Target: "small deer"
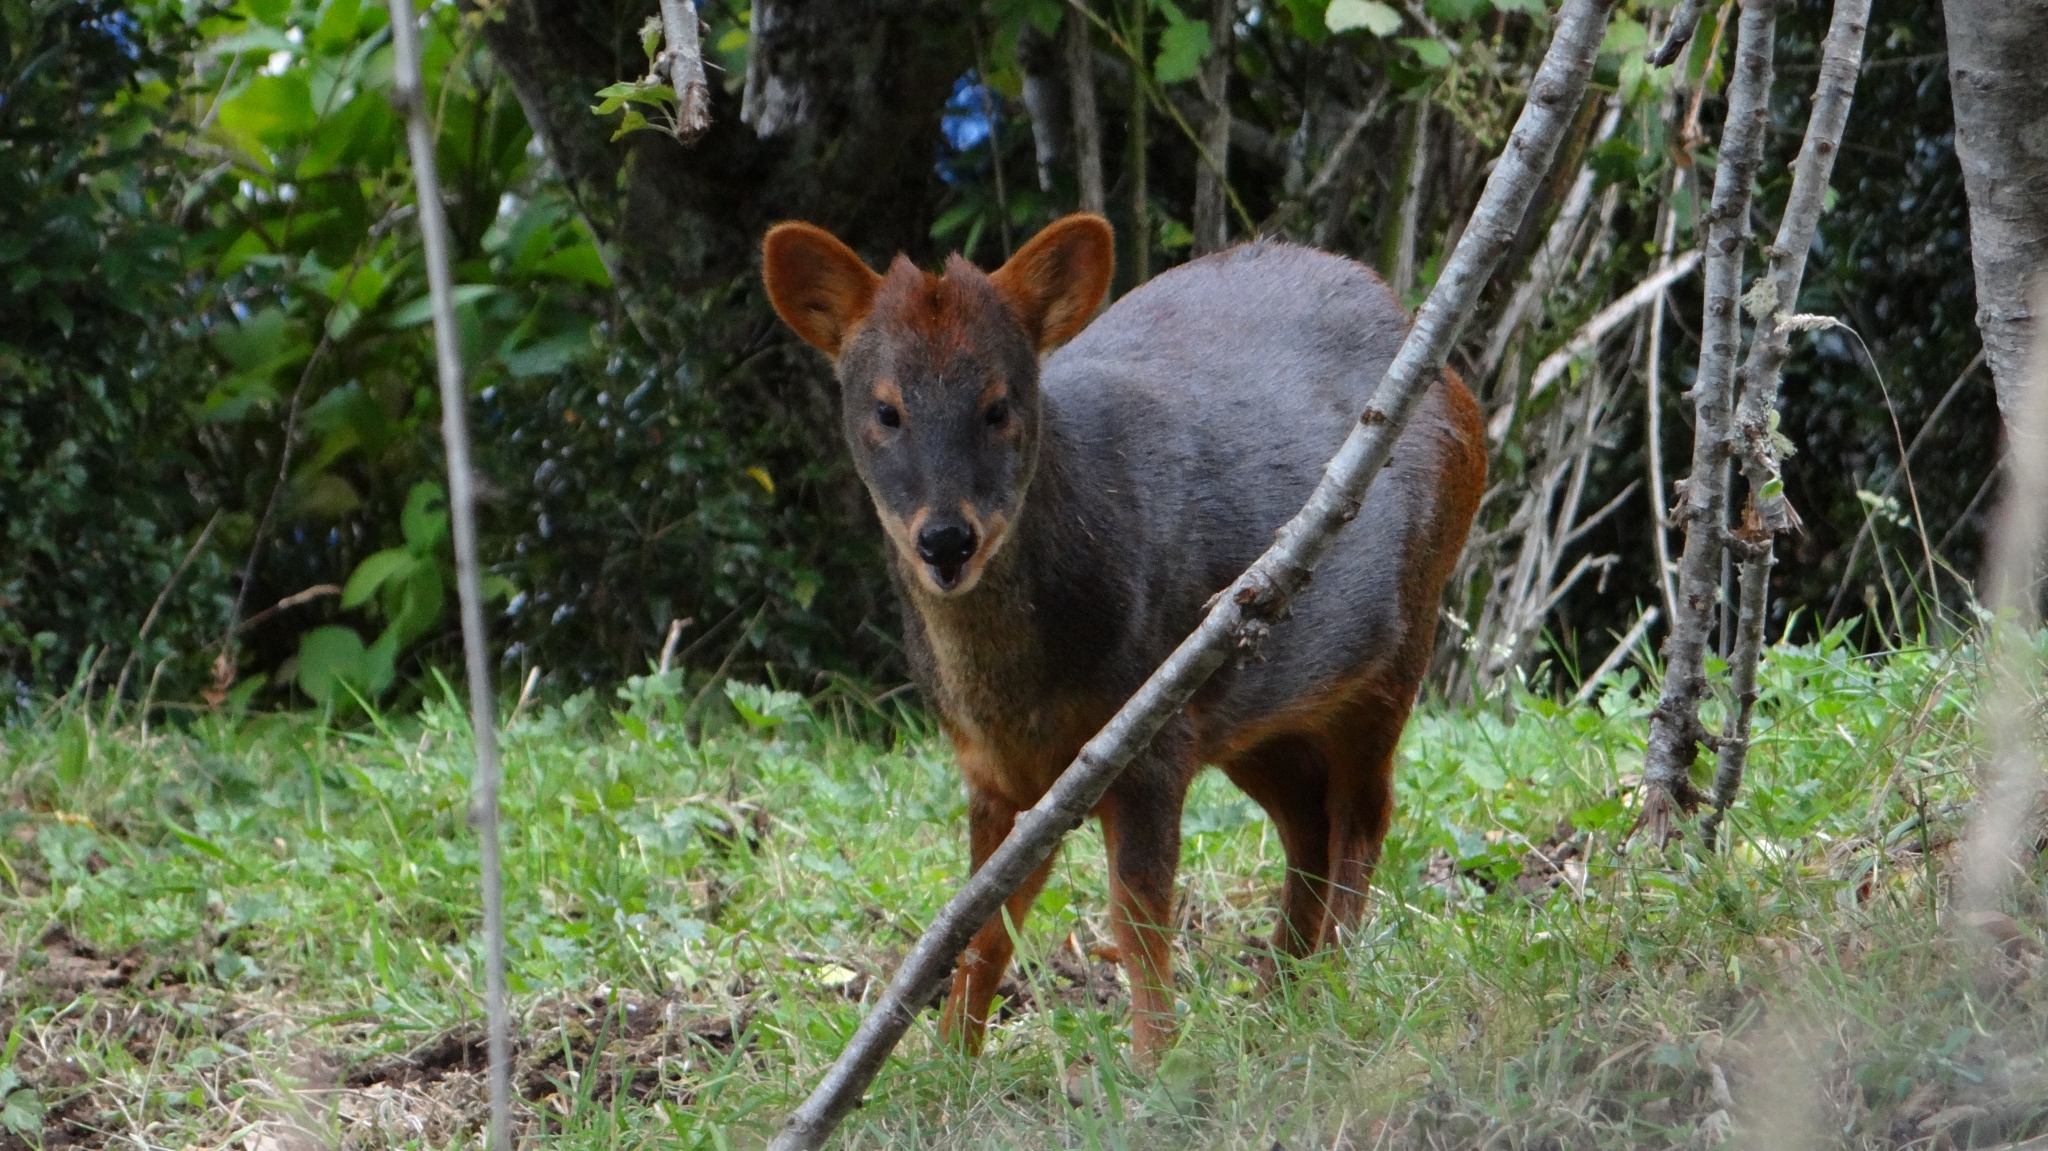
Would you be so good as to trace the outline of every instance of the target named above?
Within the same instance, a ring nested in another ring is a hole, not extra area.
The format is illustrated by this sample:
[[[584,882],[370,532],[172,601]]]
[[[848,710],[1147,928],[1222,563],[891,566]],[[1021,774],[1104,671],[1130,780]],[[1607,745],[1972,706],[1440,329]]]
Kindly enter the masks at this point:
[[[912,672],[955,750],[968,794],[970,861],[977,870],[1092,736],[1201,619],[1206,601],[1258,557],[1309,494],[1397,352],[1410,320],[1384,284],[1359,263],[1311,249],[1262,240],[1160,274],[1090,322],[1112,278],[1113,232],[1099,216],[1071,215],[1047,227],[991,274],[954,254],[936,276],[900,255],[882,276],[826,231],[804,223],[781,223],[764,238],[764,286],[782,320],[835,363],[847,440],[886,536]],[[1220,669],[1112,786],[1096,810],[1108,849],[1113,934],[1131,986],[1133,1048],[1153,1060],[1173,1038],[1170,931],[1185,791],[1202,765],[1212,763],[1267,812],[1288,860],[1273,947],[1297,958],[1356,929],[1391,816],[1393,755],[1432,649],[1439,600],[1478,507],[1486,474],[1482,419],[1464,384],[1447,369],[1420,404],[1360,511],[1251,664]],[[1000,915],[979,929],[957,966],[941,1032],[975,1052],[1014,943]],[[1049,858],[1006,903],[1020,925],[1051,870]]]

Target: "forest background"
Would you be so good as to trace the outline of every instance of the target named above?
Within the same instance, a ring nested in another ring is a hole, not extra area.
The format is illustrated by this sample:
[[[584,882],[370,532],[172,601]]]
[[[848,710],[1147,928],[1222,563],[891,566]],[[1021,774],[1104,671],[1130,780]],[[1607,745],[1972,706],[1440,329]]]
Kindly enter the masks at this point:
[[[928,265],[955,249],[989,266],[1053,217],[1099,205],[1120,233],[1119,292],[1204,250],[1258,233],[1356,255],[1417,303],[1461,228],[1547,39],[1549,16],[1531,0],[1096,2],[701,4],[711,81],[709,132],[687,148],[667,133],[643,35],[654,6],[502,0],[431,8],[425,65],[451,224],[484,492],[482,541],[505,680],[558,696],[646,671],[667,645],[693,686],[740,671],[809,690],[837,676],[884,684],[903,677],[875,530],[841,442],[830,370],[778,326],[760,290],[754,250],[769,222],[801,217],[834,229],[877,265],[899,250]],[[0,699],[28,711],[51,693],[269,705],[405,699],[458,649],[424,288],[384,8],[354,0],[131,4],[0,1]],[[1453,361],[1493,418],[1492,489],[1447,604],[1434,687],[1454,699],[1485,693],[1550,661],[1583,672],[1668,593],[1658,524],[1685,469],[1700,295],[1697,274],[1681,266],[1662,292],[1629,293],[1697,248],[1733,35],[1732,8],[1712,5],[1690,52],[1670,69],[1645,63],[1670,14],[1642,1],[1617,14],[1571,138]],[[1848,324],[1801,339],[1784,377],[1785,489],[1805,522],[1773,572],[1771,634],[1801,641],[1846,618],[1867,650],[1920,636],[1969,599],[1999,469],[1999,413],[1981,356],[1940,6],[1881,2],[1799,310]],[[1779,14],[1776,88],[1756,210],[1765,236],[1787,190],[1829,8],[1803,0]],[[1640,302],[1604,328],[1588,321],[1622,298]]]

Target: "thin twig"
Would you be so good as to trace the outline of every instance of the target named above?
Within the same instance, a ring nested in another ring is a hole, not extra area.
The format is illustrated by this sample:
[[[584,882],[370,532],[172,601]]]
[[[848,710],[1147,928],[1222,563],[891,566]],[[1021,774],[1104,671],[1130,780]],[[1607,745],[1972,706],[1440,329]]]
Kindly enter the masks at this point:
[[[1392,90],[1391,82],[1383,81],[1368,98],[1364,106],[1351,119],[1319,169],[1301,194],[1304,201],[1312,201],[1322,193],[1339,173],[1362,132],[1378,114],[1385,100]]]
[[[224,698],[236,675],[235,646],[247,598],[279,501],[288,483],[295,449],[296,429],[306,392],[318,367],[323,363],[334,342],[334,319],[350,301],[353,282],[370,252],[389,229],[410,213],[402,205],[394,205],[371,227],[345,275],[332,307],[322,319],[321,335],[300,374],[289,401],[277,475],[256,527],[213,668],[212,701]]]
[[[1653,301],[1648,323],[1649,335],[1645,367],[1646,429],[1646,465],[1648,469],[1653,520],[1653,549],[1657,570],[1657,584],[1662,593],[1667,618],[1675,613],[1676,594],[1668,536],[1670,528],[1662,454],[1661,344],[1666,298],[1661,292]],[[1668,266],[1675,236],[1677,213],[1673,202],[1683,183],[1685,169],[1674,165],[1670,195],[1662,207],[1659,240],[1660,266]]]
[[[1749,196],[1761,159],[1771,77],[1776,0],[1743,0],[1733,75],[1709,221],[1700,359],[1692,392],[1697,412],[1691,473],[1673,515],[1685,528],[1676,607],[1662,651],[1666,674],[1659,702],[1652,714],[1644,771],[1645,794],[1638,825],[1658,847],[1671,839],[1674,816],[1698,803],[1690,773],[1700,744],[1711,742],[1699,719],[1699,706],[1707,691],[1705,672],[1706,641],[1720,579],[1727,497],[1725,478],[1732,448],[1735,361],[1740,339],[1738,296],[1749,231]]]
[[[1985,353],[1982,347],[1958,376],[1920,427],[1902,455],[1900,468],[1891,474],[1879,494],[1880,501],[1890,497],[1903,476],[1909,474],[1911,462],[1964,384],[1985,361]],[[1853,578],[1863,546],[1870,536],[1874,521],[1873,517],[1866,515],[1844,564],[1844,570],[1832,597],[1824,626],[1833,622],[1844,594]]]
[[[1101,130],[1093,65],[1093,53],[1089,40],[1089,24],[1094,18],[1084,0],[1070,0],[1077,12],[1066,20],[1064,50],[1074,131],[1076,176],[1079,187],[1079,207],[1081,211],[1101,215],[1106,209],[1102,159]]]
[[[1612,0],[1569,0],[1557,16],[1555,37],[1529,89],[1528,101],[1467,229],[1371,400],[1300,513],[1279,530],[1274,546],[1213,600],[1201,623],[1078,755],[1035,806],[1017,817],[1009,836],[930,924],[831,1069],[775,1138],[773,1151],[818,1148],[857,1101],[969,937],[1092,809],[1119,773],[1231,653],[1254,647],[1358,509],[1409,416],[1440,372],[1452,342],[1492,271],[1504,255],[1585,89]]]
[[[476,763],[470,820],[479,835],[481,896],[485,950],[490,1106],[488,1151],[510,1151],[510,1062],[498,800],[500,773],[489,664],[486,649],[464,384],[454,306],[449,237],[435,164],[434,144],[423,106],[417,27],[409,0],[389,0],[396,67],[391,102],[406,115],[408,144],[416,182],[418,213],[428,273],[445,448],[449,475],[449,506]]]
[[[1661,615],[1656,605],[1645,610],[1638,620],[1620,640],[1609,654],[1583,682],[1571,701],[1571,706],[1581,706],[1592,698],[1601,680],[1616,669],[1643,638]]]
[[[1474,379],[1475,387],[1491,380],[1501,366],[1511,340],[1536,305],[1565,268],[1585,213],[1591,204],[1595,175],[1590,167],[1580,167],[1525,278],[1514,291],[1487,338]],[[1620,122],[1621,100],[1612,98],[1593,133],[1592,141],[1596,146],[1610,138]]]
[[[122,665],[110,698],[108,717],[123,694],[127,680],[143,649],[143,645],[161,610],[197,555],[203,548],[220,521],[225,510],[217,508],[159,593],[140,626],[129,655]]]
[[[1525,391],[1516,402],[1503,407],[1490,418],[1488,426],[1489,438],[1499,444],[1511,427],[1518,406],[1542,392],[1567,371],[1571,363],[1584,358],[1596,348],[1600,340],[1644,307],[1656,300],[1676,281],[1690,275],[1701,261],[1701,251],[1693,250],[1648,277],[1590,318],[1565,344],[1538,364]]]

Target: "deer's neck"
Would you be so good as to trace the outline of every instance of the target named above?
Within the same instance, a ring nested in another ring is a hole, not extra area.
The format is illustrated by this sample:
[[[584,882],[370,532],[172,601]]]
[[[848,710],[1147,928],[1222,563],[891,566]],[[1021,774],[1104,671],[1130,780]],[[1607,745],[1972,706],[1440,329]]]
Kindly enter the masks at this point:
[[[1061,574],[1093,566],[1075,553],[1061,526],[1073,520],[1077,496],[1054,440],[1048,436],[1016,526],[970,593],[955,597],[933,596],[906,572],[899,581],[917,635],[910,646],[915,672],[947,723],[969,738],[1005,742],[1033,738],[1032,731],[1057,723],[1047,712],[1058,710],[1062,684],[1072,679],[1074,653],[1063,650],[1057,616],[1075,591]]]

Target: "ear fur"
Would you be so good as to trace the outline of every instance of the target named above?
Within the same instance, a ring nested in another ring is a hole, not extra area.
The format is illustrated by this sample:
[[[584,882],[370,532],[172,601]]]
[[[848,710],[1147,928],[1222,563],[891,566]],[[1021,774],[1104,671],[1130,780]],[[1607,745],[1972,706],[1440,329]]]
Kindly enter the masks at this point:
[[[1076,214],[1062,218],[1042,230],[989,278],[1000,296],[1018,317],[1040,351],[1073,337],[1089,322],[1109,286],[1114,269],[1114,239],[1111,227],[1100,215]]]
[[[869,313],[881,279],[849,247],[824,230],[803,222],[784,222],[770,229],[763,240],[763,279],[769,298],[780,317],[797,335],[835,360]]]

